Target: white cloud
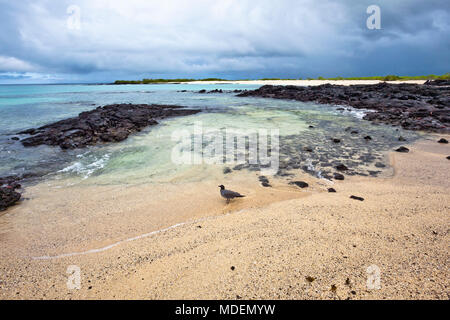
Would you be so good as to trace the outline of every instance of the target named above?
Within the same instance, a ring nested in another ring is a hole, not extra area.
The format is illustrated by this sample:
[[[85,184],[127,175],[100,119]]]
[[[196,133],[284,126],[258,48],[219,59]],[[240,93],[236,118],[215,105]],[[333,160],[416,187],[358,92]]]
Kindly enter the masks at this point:
[[[14,57],[0,56],[0,71],[8,72],[9,71],[15,71],[20,72],[33,71],[37,70],[37,68],[31,64],[25,61],[23,61]]]

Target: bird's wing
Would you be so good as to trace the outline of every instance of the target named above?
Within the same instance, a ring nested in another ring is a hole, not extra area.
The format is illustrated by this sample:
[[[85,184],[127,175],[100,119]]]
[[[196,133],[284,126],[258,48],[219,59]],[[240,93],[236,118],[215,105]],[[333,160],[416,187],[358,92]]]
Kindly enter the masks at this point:
[[[229,197],[242,197],[242,195],[240,193],[229,190],[224,190],[224,196]]]

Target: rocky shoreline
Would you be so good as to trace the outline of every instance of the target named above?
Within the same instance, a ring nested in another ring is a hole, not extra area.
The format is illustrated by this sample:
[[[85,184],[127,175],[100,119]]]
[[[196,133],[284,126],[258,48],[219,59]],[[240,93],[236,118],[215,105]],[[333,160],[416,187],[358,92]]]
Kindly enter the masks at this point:
[[[365,109],[373,111],[366,114],[363,119],[378,123],[397,125],[409,130],[419,130],[442,133],[450,133],[450,87],[442,83],[430,82],[424,85],[410,84],[395,84],[381,83],[373,85],[353,85],[347,86],[326,84],[317,86],[278,86],[266,85],[254,90],[242,92],[236,96],[243,97],[258,97],[294,100],[305,102],[315,102],[323,104],[345,105],[358,109]]]
[[[20,134],[32,135],[20,141],[25,147],[29,147],[41,145],[58,146],[64,149],[74,149],[107,142],[119,142],[125,140],[130,134],[141,131],[145,127],[158,124],[157,120],[171,117],[191,115],[201,111],[197,109],[188,109],[184,107],[172,105],[122,104],[115,104],[96,108],[94,110],[83,112],[76,117],[63,120],[37,128],[30,129],[17,133]]]
[[[19,141],[26,147],[30,147],[42,145],[58,146],[62,149],[72,149],[81,148],[101,143],[114,142],[119,142],[125,140],[129,135],[139,131],[148,126],[158,124],[158,120],[170,117],[192,115],[201,111],[197,109],[189,109],[183,106],[169,105],[125,104],[115,104],[96,108],[93,110],[81,113],[76,117],[63,120],[40,127],[26,130],[18,133],[18,135],[32,135]],[[28,178],[33,177],[33,173],[26,176],[14,176],[0,177],[0,211],[2,211],[18,202],[22,195],[16,190],[21,188],[20,181]],[[11,139],[18,140],[19,138],[15,136]]]
[[[19,188],[20,188],[20,184],[16,182],[4,186],[2,179],[1,177],[0,179],[0,211],[6,210],[9,207],[13,205],[19,201],[21,197],[21,193],[14,191]]]

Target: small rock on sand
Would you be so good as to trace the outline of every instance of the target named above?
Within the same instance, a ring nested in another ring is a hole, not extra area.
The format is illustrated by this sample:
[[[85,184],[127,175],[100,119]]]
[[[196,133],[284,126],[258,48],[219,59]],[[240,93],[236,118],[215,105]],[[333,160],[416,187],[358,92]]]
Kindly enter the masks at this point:
[[[309,184],[303,181],[293,181],[288,184],[295,185],[301,188],[305,188],[309,186]]]
[[[339,180],[344,180],[344,175],[343,175],[339,173],[334,173],[334,179]]]
[[[438,139],[438,143],[448,144],[448,140],[447,140],[443,138],[442,137],[439,141]]]
[[[355,200],[364,201],[364,198],[352,195],[351,194],[350,198]]]
[[[395,150],[396,152],[407,153],[409,152],[409,149],[403,146],[399,147],[399,148]]]

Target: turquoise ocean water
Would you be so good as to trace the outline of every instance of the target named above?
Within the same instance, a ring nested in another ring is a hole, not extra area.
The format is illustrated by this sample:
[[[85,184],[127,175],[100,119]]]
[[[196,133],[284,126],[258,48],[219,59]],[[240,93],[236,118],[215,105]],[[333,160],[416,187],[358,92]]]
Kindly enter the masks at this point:
[[[172,140],[172,132],[200,123],[205,127],[219,130],[230,129],[280,129],[280,157],[285,170],[308,170],[315,174],[333,166],[338,160],[354,167],[356,172],[367,175],[375,163],[386,163],[385,152],[398,144],[398,136],[402,135],[410,140],[417,138],[417,134],[382,125],[374,125],[361,119],[363,112],[354,110],[337,111],[336,106],[256,98],[238,98],[232,90],[254,89],[259,86],[223,84],[163,84],[153,85],[0,85],[0,177],[15,174],[21,175],[29,173],[44,175],[77,177],[84,183],[138,183],[156,181],[167,181],[168,177],[175,177],[188,167],[175,164],[171,161],[171,151],[178,142]],[[40,126],[62,119],[75,116],[81,112],[112,103],[143,103],[174,104],[200,108],[204,112],[191,116],[164,120],[159,125],[150,127],[120,143],[101,145],[78,150],[63,151],[58,148],[45,146],[24,148],[19,141],[11,139],[21,130]],[[199,94],[201,90],[223,89],[224,93]],[[329,142],[332,137],[339,137],[343,142],[337,146]],[[345,128],[356,128],[361,134],[351,135]],[[361,135],[371,135],[373,139],[369,144]],[[306,147],[313,147],[314,151],[308,154],[302,150]]]

